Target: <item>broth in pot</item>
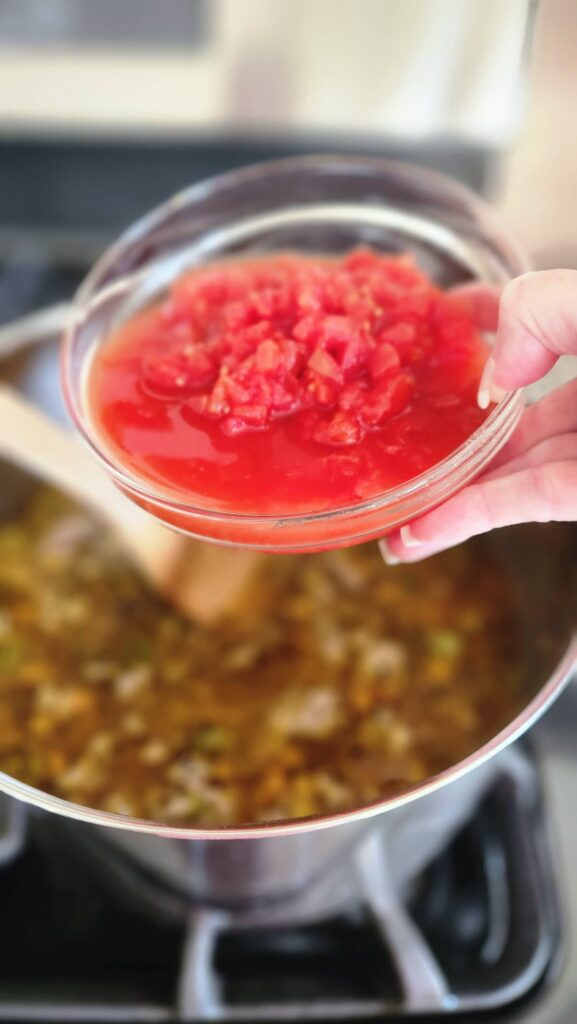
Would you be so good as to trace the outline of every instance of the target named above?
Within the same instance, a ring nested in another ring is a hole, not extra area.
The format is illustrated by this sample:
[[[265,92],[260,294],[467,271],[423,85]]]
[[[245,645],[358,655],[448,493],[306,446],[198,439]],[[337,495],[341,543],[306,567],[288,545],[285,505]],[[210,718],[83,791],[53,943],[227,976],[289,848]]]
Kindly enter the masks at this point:
[[[31,499],[23,515],[0,526],[0,770],[39,789],[85,806],[178,826],[215,827],[310,817],[358,808],[402,792],[468,756],[513,719],[525,702],[520,655],[522,640],[513,581],[483,540],[418,564],[386,568],[375,544],[311,555],[256,555],[254,572],[237,610],[209,627],[190,625],[148,590],[109,534],[61,495],[42,489]]]

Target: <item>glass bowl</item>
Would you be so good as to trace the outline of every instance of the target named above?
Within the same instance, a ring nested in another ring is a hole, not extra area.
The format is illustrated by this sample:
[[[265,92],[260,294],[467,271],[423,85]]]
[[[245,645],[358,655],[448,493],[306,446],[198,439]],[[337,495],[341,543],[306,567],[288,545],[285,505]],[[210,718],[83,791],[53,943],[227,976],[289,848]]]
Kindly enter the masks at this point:
[[[519,392],[507,394],[472,435],[447,458],[407,482],[349,507],[302,514],[270,515],[238,514],[190,503],[128,470],[91,422],[86,383],[92,357],[114,329],[139,310],[162,297],[173,280],[192,267],[214,261],[289,250],[312,254],[342,254],[360,245],[391,254],[409,251],[434,281],[444,288],[479,281],[498,288],[526,269],[523,256],[488,207],[463,186],[439,174],[399,162],[324,155],[264,163],[212,179],[183,191],[131,227],[99,260],[75,296],[75,316],[64,340],[62,369],[65,397],[74,423],[116,483],[130,498],[165,523],[190,535],[220,543],[281,552],[316,550],[362,542],[385,534],[445,501],[484,469],[512,433],[523,407]]]

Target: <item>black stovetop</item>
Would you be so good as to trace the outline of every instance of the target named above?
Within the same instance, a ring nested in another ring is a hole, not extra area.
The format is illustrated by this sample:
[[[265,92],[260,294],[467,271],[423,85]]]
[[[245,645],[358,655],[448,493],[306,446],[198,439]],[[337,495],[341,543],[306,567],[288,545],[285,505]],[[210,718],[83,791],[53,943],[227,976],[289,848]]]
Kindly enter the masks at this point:
[[[206,925],[207,910],[164,898],[135,867],[131,880],[100,854],[97,842],[91,851],[72,823],[41,812],[26,813],[20,808],[14,820],[19,836],[10,861],[0,868],[0,911],[5,942],[0,963],[0,1020],[90,1020],[190,1020],[186,1003],[186,973],[194,969],[188,950],[192,933]],[[559,924],[550,856],[544,832],[536,768],[524,755],[524,784],[505,770],[471,821],[405,895],[406,909],[447,982],[446,1016],[499,1008],[529,997],[544,983],[559,947]],[[393,962],[366,909],[361,904],[350,913],[313,926],[237,929],[233,915],[222,925],[210,962],[211,983],[218,995],[204,1019],[331,1019],[397,1016],[408,1010]]]

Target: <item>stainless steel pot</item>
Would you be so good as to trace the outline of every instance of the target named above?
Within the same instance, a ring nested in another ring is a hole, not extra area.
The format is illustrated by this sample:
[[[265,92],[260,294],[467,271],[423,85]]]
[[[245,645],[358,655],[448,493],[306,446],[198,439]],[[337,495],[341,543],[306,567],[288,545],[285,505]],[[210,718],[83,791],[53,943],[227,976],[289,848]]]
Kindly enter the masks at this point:
[[[301,821],[219,830],[173,828],[156,822],[131,819],[66,802],[0,773],[0,789],[18,799],[77,821],[76,830],[92,843],[113,847],[159,883],[196,901],[223,908],[246,907],[283,900],[305,891],[377,827],[386,840],[388,866],[394,881],[403,885],[425,865],[468,816],[500,768],[503,751],[541,715],[565,686],[577,662],[575,622],[577,571],[577,530],[571,526],[551,524],[502,531],[486,542],[497,546],[504,571],[510,574],[518,591],[519,621],[526,654],[526,705],[520,714],[492,740],[461,763],[399,796],[354,811]],[[46,343],[24,347],[0,361],[2,373],[35,397],[52,413],[59,414],[56,347]],[[0,517],[14,514],[35,482],[11,465],[0,463]]]

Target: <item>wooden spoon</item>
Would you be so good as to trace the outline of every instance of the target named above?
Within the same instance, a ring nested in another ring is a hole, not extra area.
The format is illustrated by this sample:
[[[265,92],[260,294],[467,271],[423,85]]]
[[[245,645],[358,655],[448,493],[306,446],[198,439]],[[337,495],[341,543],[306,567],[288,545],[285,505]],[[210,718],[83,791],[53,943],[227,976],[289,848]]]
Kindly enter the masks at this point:
[[[221,547],[190,539],[164,526],[125,497],[76,438],[9,386],[0,384],[0,455],[20,465],[45,481],[59,488],[102,518],[116,533],[147,580],[187,616],[206,624],[212,623],[236,608],[262,557],[259,553],[247,549]]]

